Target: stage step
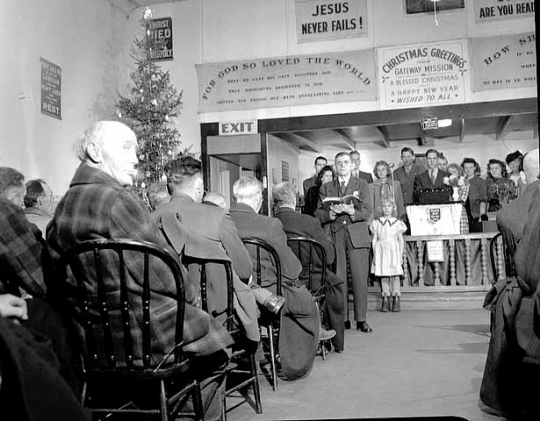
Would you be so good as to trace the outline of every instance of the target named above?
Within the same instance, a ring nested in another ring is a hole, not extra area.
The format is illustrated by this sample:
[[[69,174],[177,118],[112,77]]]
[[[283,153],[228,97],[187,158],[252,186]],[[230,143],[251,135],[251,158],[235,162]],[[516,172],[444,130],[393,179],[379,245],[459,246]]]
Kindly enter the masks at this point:
[[[488,287],[483,287],[474,290],[459,288],[454,289],[448,288],[440,289],[442,288],[411,288],[403,289],[401,297],[401,310],[449,310],[482,309],[485,297]],[[381,297],[379,288],[369,288],[368,297],[368,310],[379,310],[381,305]],[[352,312],[352,296],[350,296],[349,306]]]

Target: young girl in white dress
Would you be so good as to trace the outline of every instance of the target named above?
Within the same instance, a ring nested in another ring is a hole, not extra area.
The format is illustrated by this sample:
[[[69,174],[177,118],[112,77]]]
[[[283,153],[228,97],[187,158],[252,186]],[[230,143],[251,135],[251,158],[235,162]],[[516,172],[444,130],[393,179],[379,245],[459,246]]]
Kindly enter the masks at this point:
[[[407,229],[405,223],[394,216],[396,205],[392,198],[385,198],[381,200],[380,208],[382,215],[380,218],[374,220],[371,225],[373,254],[373,260],[371,270],[374,275],[380,278],[382,293],[382,302],[381,311],[386,312],[391,311],[396,312],[400,312],[400,278],[403,274],[402,261],[404,246],[403,234]]]

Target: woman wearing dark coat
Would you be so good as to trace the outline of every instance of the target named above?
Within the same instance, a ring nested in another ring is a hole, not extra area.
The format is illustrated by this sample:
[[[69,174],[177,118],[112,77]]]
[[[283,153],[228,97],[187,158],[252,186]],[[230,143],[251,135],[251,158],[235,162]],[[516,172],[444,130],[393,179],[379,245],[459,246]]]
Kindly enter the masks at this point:
[[[323,167],[317,175],[317,181],[315,186],[309,188],[305,196],[305,203],[303,208],[302,213],[307,215],[314,216],[316,210],[317,210],[319,198],[319,192],[320,186],[326,183],[335,179],[335,174],[333,168],[328,165]]]

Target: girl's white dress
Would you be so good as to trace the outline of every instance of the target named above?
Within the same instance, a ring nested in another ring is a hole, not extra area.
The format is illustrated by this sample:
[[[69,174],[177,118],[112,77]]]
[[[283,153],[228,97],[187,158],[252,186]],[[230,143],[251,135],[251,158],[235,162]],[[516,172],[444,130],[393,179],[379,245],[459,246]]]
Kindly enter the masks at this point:
[[[377,241],[374,245],[373,252],[373,259],[371,271],[375,276],[384,277],[403,275],[402,260],[404,247],[403,234],[407,229],[405,223],[393,217],[389,218],[382,217],[373,221],[371,225],[372,233],[377,236]]]

